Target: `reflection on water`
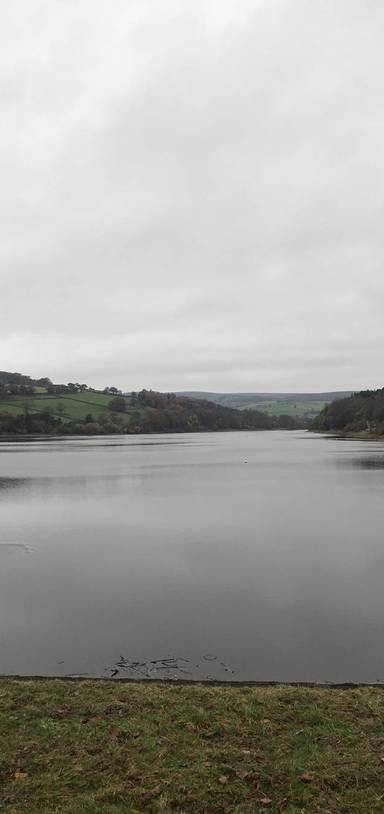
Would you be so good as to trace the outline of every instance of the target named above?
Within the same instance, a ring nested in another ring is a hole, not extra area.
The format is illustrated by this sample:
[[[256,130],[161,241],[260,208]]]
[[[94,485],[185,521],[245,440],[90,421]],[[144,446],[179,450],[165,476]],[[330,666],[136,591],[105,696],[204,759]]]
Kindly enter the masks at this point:
[[[177,678],[328,681],[375,681],[384,679],[382,578],[384,573],[383,520],[384,452],[381,443],[330,440],[304,433],[262,432],[107,438],[40,439],[0,443],[0,673],[73,674]]]
[[[15,478],[0,477],[0,500],[1,498],[1,491],[11,489],[20,488],[26,485],[28,479],[13,477]]]
[[[353,457],[349,462],[351,466],[363,469],[371,469],[373,470],[384,469],[384,455],[378,454],[374,456],[369,456]]]
[[[6,542],[0,541],[0,557],[8,554],[21,553],[29,554],[32,553],[33,549],[30,545],[24,543],[16,542]]]

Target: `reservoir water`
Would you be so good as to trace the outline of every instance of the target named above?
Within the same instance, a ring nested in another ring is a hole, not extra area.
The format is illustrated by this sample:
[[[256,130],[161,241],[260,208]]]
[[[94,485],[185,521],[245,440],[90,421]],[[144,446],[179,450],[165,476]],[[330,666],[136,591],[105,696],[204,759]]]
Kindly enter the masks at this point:
[[[152,678],[167,677],[243,680],[320,681],[384,681],[384,446],[378,442],[341,441],[301,432],[231,433],[24,440],[0,443],[0,674],[68,675],[73,674]]]

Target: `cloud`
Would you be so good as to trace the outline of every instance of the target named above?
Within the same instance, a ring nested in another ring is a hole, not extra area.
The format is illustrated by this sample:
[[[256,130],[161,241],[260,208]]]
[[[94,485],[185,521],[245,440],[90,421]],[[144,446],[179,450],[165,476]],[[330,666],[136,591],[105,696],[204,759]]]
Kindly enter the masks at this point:
[[[100,387],[112,378],[122,388],[248,390],[315,390],[382,385],[383,303],[384,298],[382,226],[384,149],[384,121],[380,107],[384,62],[381,40],[384,11],[381,3],[358,0],[309,4],[300,0],[163,1],[49,0],[4,2],[0,11],[0,108],[3,125],[0,136],[0,211],[3,233],[0,249],[0,343],[3,367],[62,380],[81,380]]]

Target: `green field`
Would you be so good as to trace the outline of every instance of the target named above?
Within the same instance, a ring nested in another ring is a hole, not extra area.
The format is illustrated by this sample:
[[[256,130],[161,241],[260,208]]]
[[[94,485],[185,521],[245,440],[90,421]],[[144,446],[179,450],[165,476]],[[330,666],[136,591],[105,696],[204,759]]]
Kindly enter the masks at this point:
[[[90,414],[96,422],[104,414],[111,412],[109,405],[114,396],[98,392],[86,391],[81,393],[65,394],[54,396],[42,393],[28,396],[24,395],[12,396],[0,403],[0,412],[9,412],[15,415],[27,412],[36,413],[47,410],[56,418],[60,418],[63,422],[84,420]],[[326,403],[325,401],[279,400],[255,400],[254,402],[250,399],[242,403],[239,399],[236,403],[236,409],[255,409],[273,416],[284,414],[292,416],[302,416],[315,417]],[[119,415],[125,416],[125,420],[129,422],[129,415],[132,411],[127,398],[127,412]]]
[[[340,398],[350,395],[350,391],[310,393],[218,393],[199,391],[186,391],[177,395],[184,395],[194,398],[206,399],[222,406],[243,410],[248,409],[254,409],[273,416],[284,415],[300,418],[307,417],[312,419],[319,414],[325,405]]]
[[[109,405],[114,396],[100,392],[88,391],[79,393],[63,394],[54,396],[43,392],[44,388],[35,388],[41,392],[30,395],[9,396],[0,403],[0,412],[5,411],[14,414],[47,410],[54,416],[65,421],[76,421],[85,419],[90,413],[96,422],[103,413],[110,412]],[[242,410],[253,409],[275,416],[284,414],[289,416],[301,418],[305,417],[313,419],[336,394],[320,394],[317,400],[315,394],[308,395],[302,394],[289,394],[285,397],[281,394],[268,394],[232,394],[197,393],[188,395],[202,398],[220,405]],[[127,398],[127,419],[130,411],[129,400]]]
[[[13,402],[8,401],[0,402],[0,412],[7,412],[13,414],[11,415],[16,415],[24,413],[26,409],[22,405],[21,400],[20,402],[12,401]]]
[[[259,401],[238,405],[238,409],[255,409],[273,415],[281,415],[283,414],[302,417],[306,416],[310,417],[314,417],[320,413],[323,408],[328,402],[319,400],[318,401],[310,400],[312,401],[299,400],[295,401],[289,400],[285,401],[279,400]]]
[[[292,687],[260,687],[124,683],[108,681],[6,680],[0,681],[0,768],[1,778],[0,809],[15,814],[239,814],[382,814],[384,807],[384,693],[382,688],[328,689]]]
[[[53,415],[64,420],[78,420],[83,419],[90,413],[96,421],[102,413],[109,412],[109,404],[114,396],[86,391],[83,393],[65,394],[54,396],[41,394],[30,396],[10,396],[8,400],[0,403],[0,411],[11,412],[14,414],[23,413],[27,410],[31,412],[40,412],[46,409]]]

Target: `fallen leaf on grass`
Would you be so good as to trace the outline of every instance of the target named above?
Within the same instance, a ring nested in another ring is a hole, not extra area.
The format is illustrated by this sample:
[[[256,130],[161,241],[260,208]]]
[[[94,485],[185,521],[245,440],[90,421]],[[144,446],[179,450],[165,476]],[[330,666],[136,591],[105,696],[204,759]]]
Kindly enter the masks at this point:
[[[87,751],[87,754],[93,756],[99,754],[103,751],[103,747],[99,745],[97,746],[88,747],[86,751]]]
[[[69,706],[65,706],[61,708],[58,708],[51,713],[52,717],[61,716],[66,716],[72,714],[72,710]]]
[[[109,731],[110,736],[114,739],[117,740],[119,737],[121,733],[119,729],[116,727],[111,727]]]
[[[218,782],[223,785],[227,784],[229,779],[228,776],[224,775],[223,775],[218,778]]]
[[[272,799],[265,795],[263,795],[257,799],[257,802],[264,806],[268,806],[272,804]]]
[[[162,790],[160,785],[158,785],[148,790],[144,790],[141,796],[143,800],[147,799],[149,800],[154,797],[156,797],[160,795]]]
[[[28,777],[28,773],[27,772],[23,772],[20,770],[16,770],[14,774],[14,778],[17,780],[23,780],[27,778]]]
[[[141,781],[143,776],[140,771],[131,771],[127,776],[128,780],[137,781]]]
[[[243,780],[244,779],[249,775],[249,772],[245,770],[241,769],[236,769],[235,772],[236,777]]]
[[[215,730],[213,731],[207,731],[202,733],[202,738],[208,740],[219,739],[225,736],[225,732],[221,730]]]
[[[303,782],[306,783],[311,783],[315,780],[315,776],[313,772],[308,771],[301,774],[299,779]]]

